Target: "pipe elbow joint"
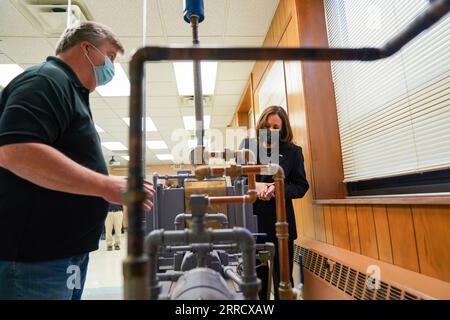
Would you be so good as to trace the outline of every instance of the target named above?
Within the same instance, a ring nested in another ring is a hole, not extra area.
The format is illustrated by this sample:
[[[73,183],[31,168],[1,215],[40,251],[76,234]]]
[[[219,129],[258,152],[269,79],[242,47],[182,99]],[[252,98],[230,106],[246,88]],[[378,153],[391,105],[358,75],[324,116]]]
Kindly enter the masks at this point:
[[[197,168],[196,168],[194,172],[194,175],[197,180],[203,180],[207,177],[211,176],[211,171],[209,167],[207,166],[201,166]]]
[[[250,231],[244,228],[239,227],[235,227],[234,229],[233,227],[233,232],[237,241],[242,247],[243,250],[246,250],[251,249],[255,247],[255,241]]]

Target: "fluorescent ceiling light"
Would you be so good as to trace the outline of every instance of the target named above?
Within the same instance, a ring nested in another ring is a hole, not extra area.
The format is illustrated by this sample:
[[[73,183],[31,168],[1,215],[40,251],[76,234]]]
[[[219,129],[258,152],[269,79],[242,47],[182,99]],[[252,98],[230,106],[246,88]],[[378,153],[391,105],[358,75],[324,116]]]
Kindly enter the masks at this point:
[[[156,149],[154,150],[161,149],[168,149],[168,147],[165,141],[159,140],[155,141],[146,141],[146,144],[149,149]]]
[[[183,116],[184,125],[186,130],[195,130],[196,128],[196,123],[195,116]],[[206,115],[205,117],[204,115],[204,130],[205,130],[209,129],[210,124],[211,116]]]
[[[193,62],[173,62],[174,66],[175,74],[179,95],[184,96],[194,96],[194,85],[193,66]],[[217,62],[209,62],[201,62],[201,71],[202,85],[203,95],[213,95],[214,93],[216,80],[217,68]]]
[[[160,160],[164,161],[165,160],[172,160],[174,159],[172,154],[156,154],[156,157]]]
[[[121,151],[128,150],[126,146],[119,142],[102,142],[101,144],[106,148],[109,150],[114,151]]]
[[[19,65],[15,64],[0,64],[0,86],[5,87],[7,86],[9,82],[24,71]]]
[[[97,125],[95,123],[95,128],[97,132],[101,133],[106,132],[104,130]]]
[[[146,117],[146,131],[149,132],[157,131],[157,129],[155,125],[150,117]],[[126,118],[122,118],[125,123],[129,126],[130,124],[130,118],[128,117]]]
[[[120,156],[127,161],[131,160],[130,159],[130,157],[128,156]]]
[[[125,72],[122,67],[119,63],[115,63],[115,75],[113,79],[106,85],[97,87],[97,92],[102,96],[129,96],[130,92],[130,83],[128,78]]]

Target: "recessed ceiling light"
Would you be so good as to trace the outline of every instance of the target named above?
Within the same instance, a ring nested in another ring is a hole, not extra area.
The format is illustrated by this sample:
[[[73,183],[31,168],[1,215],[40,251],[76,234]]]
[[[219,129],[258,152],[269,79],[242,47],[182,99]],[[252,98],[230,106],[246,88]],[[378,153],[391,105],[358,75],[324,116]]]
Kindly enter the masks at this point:
[[[186,130],[195,130],[196,128],[196,123],[195,116],[183,116],[184,125]],[[209,129],[210,124],[211,116],[206,115],[205,117],[204,115],[204,130],[205,130]]]
[[[104,130],[97,125],[95,123],[95,128],[97,132],[101,133],[106,132]]]
[[[0,86],[5,87],[7,86],[9,82],[24,71],[19,65],[15,64],[0,64]]]
[[[106,85],[97,87],[97,92],[102,96],[130,96],[130,83],[128,78],[120,63],[115,63],[115,75],[113,79]]]
[[[156,154],[156,156],[158,159],[162,161],[167,160],[172,160],[174,159],[172,154]]]
[[[175,74],[179,95],[184,96],[190,96],[194,95],[194,85],[193,66],[193,62],[173,62]],[[203,95],[213,95],[215,87],[217,70],[217,62],[213,62],[209,61],[207,62],[203,61],[205,62],[201,62],[201,69],[202,87]]]
[[[128,156],[120,156],[127,161],[131,160],[130,159],[130,157]]]
[[[165,141],[159,140],[155,141],[146,141],[146,144],[149,149],[153,149],[157,150],[160,149],[168,149],[168,147]]]
[[[126,146],[119,142],[102,142],[101,144],[106,148],[109,150],[114,151],[121,151],[128,150]]]
[[[146,117],[146,131],[148,132],[152,132],[157,131],[157,129],[155,125],[150,117]],[[130,124],[130,118],[128,117],[124,118],[122,118],[125,123],[129,126]]]

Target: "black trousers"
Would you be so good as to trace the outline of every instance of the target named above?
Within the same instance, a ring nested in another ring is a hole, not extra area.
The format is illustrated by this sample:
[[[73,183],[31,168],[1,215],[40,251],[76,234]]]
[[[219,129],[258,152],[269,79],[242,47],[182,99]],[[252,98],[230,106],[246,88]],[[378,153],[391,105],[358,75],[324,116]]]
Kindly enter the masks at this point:
[[[278,290],[280,279],[279,257],[278,254],[278,244],[276,240],[274,242],[275,247],[275,251],[273,269],[273,282],[274,296],[275,300],[279,300],[279,294]],[[267,300],[268,283],[269,275],[269,268],[266,266],[261,266],[257,268],[257,273],[258,277],[262,282],[262,287],[259,293],[259,300]],[[294,245],[294,241],[289,240],[288,243],[289,261],[290,273],[290,279],[292,285],[293,283],[292,271],[293,269]]]

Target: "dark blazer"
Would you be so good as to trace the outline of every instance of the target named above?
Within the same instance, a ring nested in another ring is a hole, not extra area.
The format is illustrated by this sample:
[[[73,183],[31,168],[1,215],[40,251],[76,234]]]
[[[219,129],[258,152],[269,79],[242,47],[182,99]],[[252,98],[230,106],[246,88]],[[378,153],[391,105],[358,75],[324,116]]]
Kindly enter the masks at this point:
[[[295,240],[297,236],[295,217],[292,199],[302,198],[309,189],[309,185],[306,176],[304,165],[304,160],[301,147],[293,144],[289,144],[281,143],[279,150],[279,165],[283,168],[285,175],[285,186],[286,208],[287,221],[289,225],[289,236],[290,240]],[[276,206],[275,197],[268,201],[264,201],[257,199],[253,206],[254,214],[258,215],[258,231],[262,233],[267,233],[268,237],[267,241],[276,241],[275,225],[276,221]],[[272,176],[258,176],[256,178],[257,182],[264,182],[268,183],[273,182]],[[241,146],[248,146],[248,139]],[[258,156],[258,163],[261,163],[259,155]]]

